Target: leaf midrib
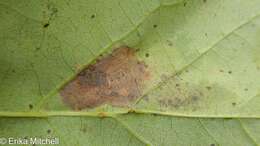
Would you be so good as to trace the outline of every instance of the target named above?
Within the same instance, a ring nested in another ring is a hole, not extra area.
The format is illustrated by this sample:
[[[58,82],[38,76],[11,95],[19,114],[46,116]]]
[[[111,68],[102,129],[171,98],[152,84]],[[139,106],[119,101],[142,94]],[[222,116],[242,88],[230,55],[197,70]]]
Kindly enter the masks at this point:
[[[81,111],[39,111],[23,112],[3,111],[0,112],[0,117],[4,117],[25,118],[38,118],[59,117],[95,117],[102,118],[113,117],[130,114],[138,114],[149,115],[168,116],[172,117],[189,118],[208,118],[213,119],[211,118],[231,119],[229,118],[236,119],[260,119],[260,115],[213,115],[205,114],[207,115],[199,114],[188,114],[173,112],[157,111],[142,109],[132,109],[130,110],[121,111],[107,112],[101,112]]]

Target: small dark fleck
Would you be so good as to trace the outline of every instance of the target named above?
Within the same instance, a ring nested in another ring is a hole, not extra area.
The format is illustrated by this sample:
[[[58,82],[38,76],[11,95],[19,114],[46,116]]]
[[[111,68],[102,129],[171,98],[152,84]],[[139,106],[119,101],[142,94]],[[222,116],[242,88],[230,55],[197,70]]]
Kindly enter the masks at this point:
[[[244,91],[248,91],[248,88],[245,88]]]
[[[184,2],[183,6],[185,7],[187,4],[187,2]]]
[[[215,146],[215,144],[210,144],[210,146]]]
[[[147,53],[146,52],[145,57],[149,57],[149,53]]]
[[[128,113],[135,113],[137,112],[133,109],[130,109],[129,111],[128,109]]]
[[[200,98],[197,96],[192,96],[192,100],[195,101],[196,101]]]
[[[206,38],[208,35],[206,32],[205,34]]]
[[[40,47],[36,47],[35,49],[36,51],[40,50]]]
[[[155,24],[152,26],[155,28],[157,28],[157,25]]]
[[[48,128],[47,133],[50,134],[51,132],[50,128],[49,130]]]
[[[229,74],[232,74],[232,71],[228,71]]]
[[[233,102],[232,105],[235,106],[236,106],[236,102]]]
[[[231,117],[227,118],[224,118],[224,120],[229,121],[229,120],[233,120],[233,118],[229,118]]]
[[[31,145],[34,146],[36,146],[36,144]]]
[[[188,71],[190,70],[185,70],[186,73],[190,72]]]
[[[53,14],[51,15],[53,15],[58,12],[58,9],[56,8],[52,8]]]
[[[218,71],[223,72],[225,71],[221,69]]]
[[[206,89],[211,90],[212,88],[213,87],[207,86]]]
[[[28,139],[28,136],[25,136],[24,139]]]
[[[208,0],[203,0],[204,3],[208,2],[206,1]]]
[[[138,31],[136,35],[138,36],[136,37],[139,37],[140,39],[141,35]]]
[[[173,46],[173,44],[170,40],[166,40],[166,41],[168,44],[168,46]]]
[[[51,24],[47,23],[46,24],[45,23],[43,27],[46,28]]]
[[[155,113],[150,114],[153,116],[159,116],[157,115],[159,114]]]
[[[95,14],[92,14],[91,17],[91,19],[95,18]]]
[[[179,87],[179,84],[174,85],[177,87]]]
[[[29,109],[33,109],[33,105],[31,104],[29,104]]]
[[[85,133],[87,132],[86,128],[81,129],[82,132]]]
[[[12,72],[15,73],[16,72],[13,68]]]

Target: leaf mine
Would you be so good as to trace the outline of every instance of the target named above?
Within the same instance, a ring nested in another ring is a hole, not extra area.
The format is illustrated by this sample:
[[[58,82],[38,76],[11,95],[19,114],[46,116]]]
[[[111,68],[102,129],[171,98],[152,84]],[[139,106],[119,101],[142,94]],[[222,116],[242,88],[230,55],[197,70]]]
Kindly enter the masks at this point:
[[[139,61],[135,55],[136,51],[134,49],[127,47],[121,47],[114,50],[111,54],[96,60],[98,61],[94,64],[90,65],[82,71],[71,81],[61,89],[60,94],[62,96],[64,103],[68,105],[75,110],[80,110],[86,108],[93,108],[99,106],[103,104],[109,104],[115,106],[127,106],[130,102],[135,100],[142,94],[142,90],[144,86],[144,82],[149,79],[149,72],[147,66],[143,61]]]

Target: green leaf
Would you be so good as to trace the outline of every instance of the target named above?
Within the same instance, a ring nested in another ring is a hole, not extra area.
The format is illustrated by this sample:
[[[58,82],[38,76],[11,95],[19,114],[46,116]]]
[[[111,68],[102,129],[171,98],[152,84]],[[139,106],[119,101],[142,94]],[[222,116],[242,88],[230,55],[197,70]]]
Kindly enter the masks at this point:
[[[183,146],[193,145],[198,146],[249,146],[260,145],[260,19],[260,0],[245,1],[233,0],[108,0],[89,0],[65,1],[51,0],[47,1],[27,0],[1,0],[0,5],[0,52],[0,146],[4,138],[28,138],[39,137],[43,138],[54,137],[58,138],[61,146],[103,145],[122,146],[126,145]],[[141,96],[126,106],[117,106],[107,103],[94,108],[86,108],[80,111],[75,111],[63,102],[60,91],[83,70],[98,59],[101,54],[108,54],[121,45],[140,50],[134,55],[147,65],[151,76],[145,83]]]

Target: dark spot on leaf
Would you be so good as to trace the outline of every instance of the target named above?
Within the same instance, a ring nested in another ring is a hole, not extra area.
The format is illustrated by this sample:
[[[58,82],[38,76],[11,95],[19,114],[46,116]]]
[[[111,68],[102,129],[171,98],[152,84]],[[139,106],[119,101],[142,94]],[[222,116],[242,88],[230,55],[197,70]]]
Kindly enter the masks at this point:
[[[150,114],[153,116],[159,116],[159,114],[155,113]]]
[[[228,121],[233,120],[233,118],[224,118],[224,120]]]
[[[92,19],[95,18],[95,14],[92,14],[91,17]]]
[[[49,135],[51,133],[51,129],[48,129],[47,132]]]
[[[36,47],[35,50],[38,51],[40,50],[40,47]]]
[[[205,34],[206,38],[208,35],[206,32]]]
[[[233,102],[232,105],[235,106],[236,106],[236,102]]]
[[[219,72],[224,72],[224,70],[220,69]]]
[[[32,110],[33,109],[33,105],[31,104],[29,104],[29,109]]]
[[[245,88],[244,91],[248,91],[248,88]]]
[[[12,73],[16,73],[16,72],[13,68]]]
[[[128,113],[135,113],[137,112],[133,109],[130,109],[129,111],[128,109]]]
[[[84,133],[88,132],[87,131],[87,129],[85,127],[80,130],[81,131]]]
[[[131,102],[141,96],[145,81],[149,79],[149,73],[147,67],[144,62],[138,60],[136,54],[135,56],[136,51],[134,49],[126,47],[122,47],[117,49],[116,49],[109,55],[105,56],[101,58],[94,64],[90,65],[85,69],[78,74],[73,80],[63,87],[60,93],[63,98],[63,101],[71,107],[76,110],[80,110],[86,108],[93,108],[99,106],[103,104],[110,104],[114,106],[127,106]]]
[[[216,146],[214,143],[212,144],[209,145],[211,146]]]
[[[232,71],[228,71],[229,74],[232,74]]]
[[[153,28],[157,28],[157,25],[155,24],[154,23]]]
[[[147,53],[146,52],[145,57],[149,57],[149,53]]]
[[[174,85],[177,87],[181,86],[177,83]]]
[[[206,86],[206,87],[207,90],[211,90],[213,88],[209,86]]]
[[[137,37],[141,38],[141,34],[138,32],[136,33]]]
[[[138,52],[142,49],[138,48],[134,51]]]
[[[208,2],[206,1],[208,0],[203,0],[204,3]]]
[[[183,5],[185,8],[187,4],[187,2],[184,2]]]
[[[168,46],[173,46],[173,43],[169,40],[167,40]]]
[[[46,24],[45,23],[43,27],[46,28],[51,24],[47,23]]]
[[[193,101],[197,101],[199,98],[199,97],[195,95],[196,96],[192,96],[191,98]]]

